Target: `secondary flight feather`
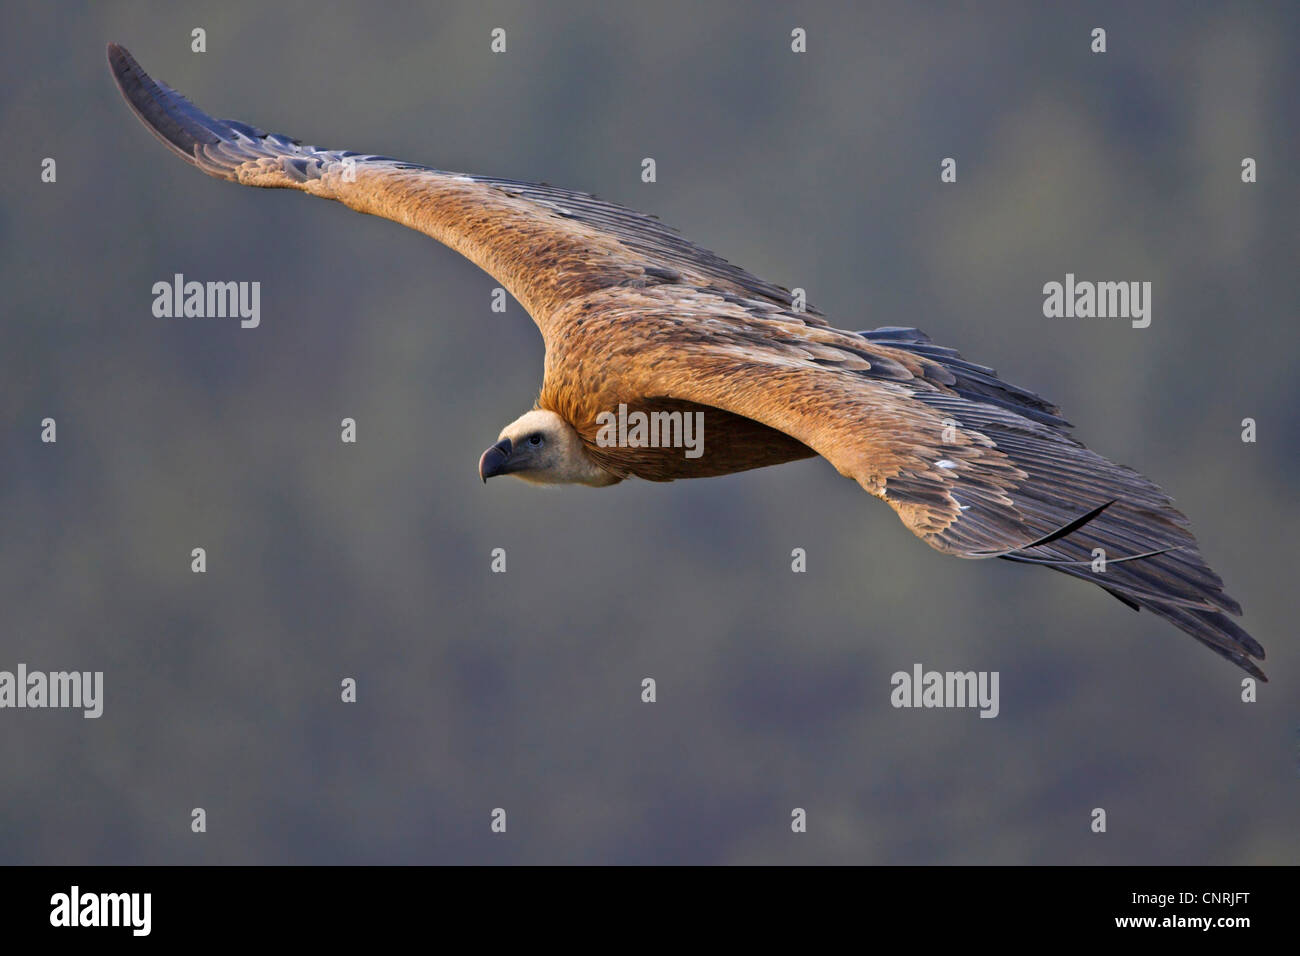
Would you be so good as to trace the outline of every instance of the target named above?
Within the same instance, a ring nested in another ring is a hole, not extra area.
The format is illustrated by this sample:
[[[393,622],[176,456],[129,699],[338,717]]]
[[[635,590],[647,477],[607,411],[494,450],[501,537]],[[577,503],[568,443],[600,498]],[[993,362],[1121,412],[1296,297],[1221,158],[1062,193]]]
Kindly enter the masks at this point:
[[[210,176],[252,186],[297,189],[419,230],[464,255],[501,282],[532,316],[547,346],[543,382],[535,407],[506,427],[478,463],[482,478],[509,474],[540,484],[612,485],[630,476],[657,481],[722,475],[818,455],[893,508],[909,529],[938,551],[964,558],[997,558],[1040,565],[1093,582],[1131,608],[1151,610],[1262,681],[1263,648],[1232,619],[1242,612],[1200,554],[1186,519],[1152,481],[1089,450],[1074,438],[1056,406],[911,328],[889,327],[857,332],[834,328],[816,309],[796,309],[789,291],[759,278],[688,241],[656,219],[590,195],[545,185],[449,172],[381,156],[313,147],[239,122],[215,119],[148,75],[122,46],[108,45],[111,73],[133,111],[169,149]],[[660,422],[702,415],[708,437],[698,458],[683,455],[680,448],[607,441],[610,420],[628,410]]]

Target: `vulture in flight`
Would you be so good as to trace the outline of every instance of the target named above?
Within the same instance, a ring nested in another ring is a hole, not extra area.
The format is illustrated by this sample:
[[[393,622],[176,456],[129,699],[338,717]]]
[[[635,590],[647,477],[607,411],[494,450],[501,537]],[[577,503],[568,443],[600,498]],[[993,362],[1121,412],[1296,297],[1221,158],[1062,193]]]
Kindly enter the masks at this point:
[[[855,332],[833,327],[815,308],[796,309],[790,293],[689,242],[654,218],[583,193],[548,185],[448,172],[380,156],[318,148],[232,120],[217,120],[144,72],[127,50],[110,43],[107,57],[117,84],[133,112],[166,147],[208,175],[250,186],[294,189],[414,228],[462,254],[501,282],[535,320],[546,345],[544,376],[535,407],[505,428],[479,461],[480,476],[512,475],[539,484],[613,485],[630,476],[656,481],[723,475],[818,455],[891,507],[914,534],[944,554],[1036,564],[1092,582],[1134,610],[1146,607],[1262,681],[1263,648],[1232,619],[1242,611],[1200,554],[1187,520],[1160,488],[1139,473],[1101,457],[1074,439],[1058,407],[911,328],[894,326]],[[601,430],[620,410],[666,423],[703,413],[704,452],[691,458],[679,447],[641,447],[602,439]]]

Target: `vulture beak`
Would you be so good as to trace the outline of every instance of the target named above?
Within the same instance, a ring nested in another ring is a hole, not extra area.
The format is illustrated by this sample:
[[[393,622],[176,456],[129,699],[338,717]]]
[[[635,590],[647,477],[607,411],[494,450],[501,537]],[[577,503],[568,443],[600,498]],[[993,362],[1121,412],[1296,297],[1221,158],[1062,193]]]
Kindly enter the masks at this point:
[[[485,483],[488,478],[506,473],[506,467],[512,451],[512,441],[508,438],[502,438],[483,453],[480,459],[478,468],[481,479]]]

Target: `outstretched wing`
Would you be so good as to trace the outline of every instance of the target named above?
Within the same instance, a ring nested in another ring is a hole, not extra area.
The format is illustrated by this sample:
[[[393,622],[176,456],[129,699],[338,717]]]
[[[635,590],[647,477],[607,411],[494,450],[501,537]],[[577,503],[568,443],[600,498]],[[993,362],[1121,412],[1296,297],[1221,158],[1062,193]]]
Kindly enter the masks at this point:
[[[544,185],[447,172],[382,156],[316,148],[279,134],[268,134],[243,122],[214,119],[168,86],[151,78],[123,46],[108,44],[108,60],[114,77],[130,108],[169,149],[210,176],[252,186],[294,189],[340,202],[357,211],[387,218],[423,232],[461,253],[503,283],[545,331],[557,307],[569,300],[611,286],[639,288],[666,282],[679,282],[789,307],[792,294],[692,244],[653,217],[584,194]],[[814,309],[808,320],[823,324]]]
[[[1002,381],[992,369],[971,363],[914,329],[887,328],[857,333],[805,327],[756,307],[733,303],[730,310],[708,308],[707,333],[683,330],[666,346],[643,345],[640,365],[653,379],[637,383],[643,390],[749,417],[798,439],[892,506],[909,529],[937,550],[964,558],[998,558],[1040,565],[1095,583],[1134,610],[1144,608],[1166,619],[1256,677],[1267,680],[1252,658],[1264,659],[1264,649],[1231,618],[1242,612],[1202,556],[1185,517],[1159,487],[1138,472],[1105,459],[1074,439],[1056,407],[1031,392]]]

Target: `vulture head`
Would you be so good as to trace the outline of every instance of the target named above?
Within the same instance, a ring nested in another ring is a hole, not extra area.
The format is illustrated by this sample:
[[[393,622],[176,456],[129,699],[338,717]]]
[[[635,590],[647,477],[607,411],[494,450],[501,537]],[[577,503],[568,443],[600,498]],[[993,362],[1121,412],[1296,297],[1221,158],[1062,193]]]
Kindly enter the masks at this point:
[[[556,412],[534,408],[502,430],[498,441],[483,453],[479,462],[479,474],[483,481],[498,475],[511,475],[535,484],[579,484],[598,487],[616,483],[621,479],[602,467],[589,455],[577,430]]]

